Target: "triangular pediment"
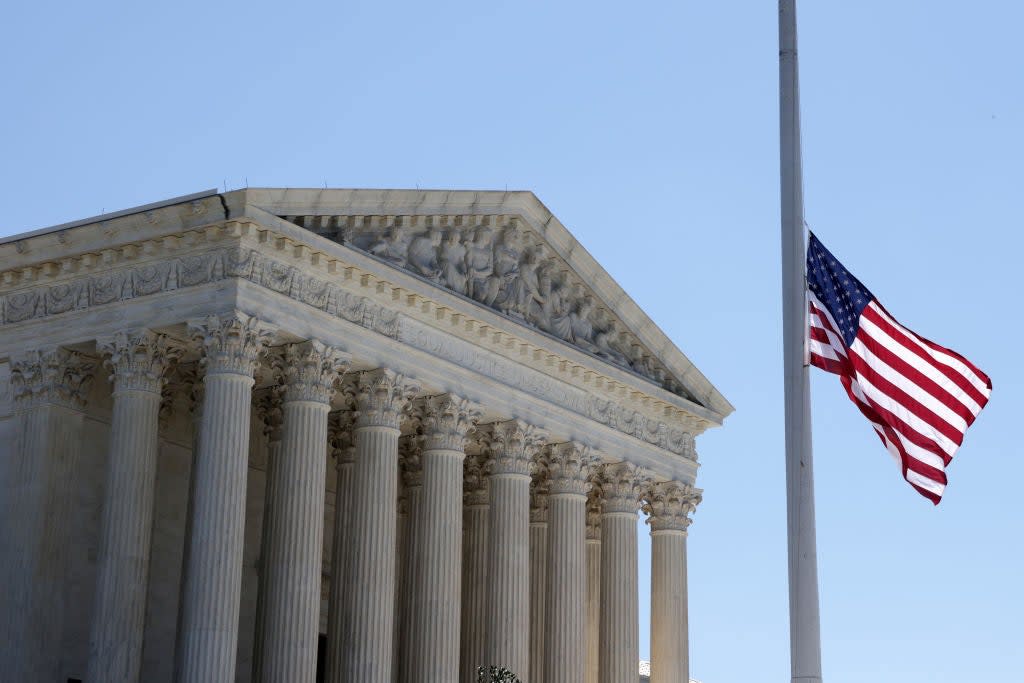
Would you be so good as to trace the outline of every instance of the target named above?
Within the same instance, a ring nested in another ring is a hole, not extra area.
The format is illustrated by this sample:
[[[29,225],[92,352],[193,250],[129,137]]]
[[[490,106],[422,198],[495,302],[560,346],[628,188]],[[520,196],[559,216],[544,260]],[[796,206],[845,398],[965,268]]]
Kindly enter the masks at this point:
[[[724,418],[733,408],[532,193],[398,190],[249,190],[245,191],[247,203],[466,298],[621,369],[629,371]]]

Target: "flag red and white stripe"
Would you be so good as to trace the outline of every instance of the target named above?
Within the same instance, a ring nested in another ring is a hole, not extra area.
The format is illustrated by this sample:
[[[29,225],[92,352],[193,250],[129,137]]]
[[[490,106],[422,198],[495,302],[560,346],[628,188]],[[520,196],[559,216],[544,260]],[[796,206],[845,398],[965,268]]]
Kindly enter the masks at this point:
[[[947,483],[945,470],[962,441],[967,428],[972,424],[989,399],[992,384],[987,376],[959,354],[921,337],[900,324],[873,297],[860,313],[856,334],[848,345],[829,309],[813,292],[809,291],[808,348],[810,362],[821,369],[837,374],[851,399],[870,422],[889,451],[900,465],[904,477],[918,492],[938,504]]]

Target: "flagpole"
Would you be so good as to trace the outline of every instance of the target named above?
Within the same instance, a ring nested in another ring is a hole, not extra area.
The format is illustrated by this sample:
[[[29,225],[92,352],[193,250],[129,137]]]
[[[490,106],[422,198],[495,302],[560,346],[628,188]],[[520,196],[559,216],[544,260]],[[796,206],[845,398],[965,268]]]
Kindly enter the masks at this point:
[[[790,618],[791,683],[821,683],[820,629],[814,506],[810,406],[809,368],[805,363],[805,331],[807,308],[805,289],[805,252],[796,15],[796,0],[779,0],[781,226],[786,466]]]

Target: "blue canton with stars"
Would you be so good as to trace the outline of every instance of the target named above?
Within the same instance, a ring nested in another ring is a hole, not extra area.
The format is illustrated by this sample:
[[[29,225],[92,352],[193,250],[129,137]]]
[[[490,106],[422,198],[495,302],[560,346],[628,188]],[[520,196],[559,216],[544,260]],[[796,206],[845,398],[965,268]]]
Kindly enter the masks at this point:
[[[862,311],[874,298],[870,291],[837,260],[811,232],[807,252],[806,271],[807,285],[810,291],[826,306],[839,327],[848,348],[852,344],[859,328],[859,321]]]

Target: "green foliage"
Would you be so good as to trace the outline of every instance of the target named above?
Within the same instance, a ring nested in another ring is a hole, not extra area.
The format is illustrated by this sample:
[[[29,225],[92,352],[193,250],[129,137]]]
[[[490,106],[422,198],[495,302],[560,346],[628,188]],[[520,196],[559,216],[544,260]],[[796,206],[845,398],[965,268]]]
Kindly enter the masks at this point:
[[[494,666],[486,667],[480,666],[477,671],[478,676],[477,683],[522,683],[520,679],[511,671],[504,667],[500,667]]]

